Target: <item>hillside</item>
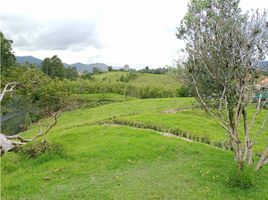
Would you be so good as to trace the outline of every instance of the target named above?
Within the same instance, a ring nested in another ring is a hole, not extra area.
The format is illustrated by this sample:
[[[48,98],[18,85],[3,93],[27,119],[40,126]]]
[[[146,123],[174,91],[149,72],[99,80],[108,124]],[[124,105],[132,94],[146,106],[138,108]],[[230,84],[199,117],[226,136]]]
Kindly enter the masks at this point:
[[[101,71],[106,71],[108,70],[108,66],[106,64],[102,63],[96,63],[86,64],[80,63],[68,64],[63,62],[63,65],[66,67],[72,66],[76,67],[77,70],[81,72],[85,71],[92,72],[93,72],[93,69],[96,68],[100,70]],[[16,62],[20,64],[26,64],[24,63],[35,64],[37,66],[41,66],[41,64],[43,60],[40,59],[32,56],[16,56]]]
[[[68,83],[67,87],[70,88],[71,93],[76,94],[81,94],[104,93],[114,93],[143,99],[146,98],[157,98],[176,97],[186,96],[180,91],[184,91],[182,87],[181,81],[177,78],[176,74],[150,74],[135,72],[114,71],[112,72],[107,72],[98,74],[90,75],[88,78],[79,80],[79,82],[72,81]]]
[[[101,71],[106,71],[108,70],[108,66],[106,64],[102,63],[97,63],[87,64],[79,63],[75,63],[70,65],[76,67],[77,70],[81,72],[85,71],[92,72],[93,72],[94,67],[95,68],[100,70]]]
[[[25,64],[27,62],[30,64],[34,64],[38,66],[40,66],[42,62],[42,60],[34,57],[32,56],[16,56],[16,62],[18,62],[20,64]]]
[[[92,108],[84,108],[69,112],[62,113],[57,124],[44,139],[62,144],[63,154],[59,150],[42,154],[36,158],[29,158],[24,154],[7,153],[2,160],[2,179],[1,190],[3,199],[17,199],[21,198],[34,199],[42,199],[45,194],[46,199],[220,199],[266,199],[265,194],[268,189],[268,168],[266,167],[257,174],[257,184],[249,190],[242,190],[228,185],[228,178],[234,167],[233,155],[230,151],[214,146],[214,142],[224,141],[225,137],[216,124],[201,111],[191,109],[194,102],[192,98],[168,98],[162,99],[134,100],[110,104]],[[38,130],[34,128],[21,134],[28,137]],[[202,140],[196,141],[195,136],[207,138],[211,143]],[[166,132],[178,133],[180,137],[172,137]],[[259,143],[258,148],[262,149],[264,147]],[[85,96],[83,98],[91,98],[91,95]],[[268,137],[267,133],[262,136]]]
[[[158,84],[169,87],[170,86],[176,86],[176,81],[179,85],[179,81],[175,74],[154,74],[144,73],[134,72],[136,76],[129,80],[129,83],[137,84],[152,85],[156,85]],[[110,72],[93,75],[96,80],[103,81],[112,82],[116,82],[120,81],[120,77],[123,76],[125,77],[128,76],[129,72],[121,71],[112,71],[114,72]]]

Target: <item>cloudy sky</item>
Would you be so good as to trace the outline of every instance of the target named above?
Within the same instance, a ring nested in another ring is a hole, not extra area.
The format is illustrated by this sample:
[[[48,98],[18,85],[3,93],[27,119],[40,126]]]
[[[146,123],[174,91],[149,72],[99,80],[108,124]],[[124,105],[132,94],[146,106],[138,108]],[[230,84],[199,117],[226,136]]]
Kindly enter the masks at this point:
[[[139,68],[146,66],[158,67],[168,65],[174,65],[174,61],[178,56],[178,50],[184,45],[175,36],[177,26],[187,10],[187,4],[190,0],[66,0],[62,1],[58,0],[0,0],[0,30],[4,33],[6,37],[14,41],[13,46],[16,55],[20,56],[27,55],[31,55],[41,59],[52,56],[56,54],[65,62],[70,64],[77,62],[89,63],[98,62],[102,62],[114,66],[128,64],[132,67]],[[241,6],[243,10],[248,10],[252,8],[268,8],[268,0],[241,0]]]

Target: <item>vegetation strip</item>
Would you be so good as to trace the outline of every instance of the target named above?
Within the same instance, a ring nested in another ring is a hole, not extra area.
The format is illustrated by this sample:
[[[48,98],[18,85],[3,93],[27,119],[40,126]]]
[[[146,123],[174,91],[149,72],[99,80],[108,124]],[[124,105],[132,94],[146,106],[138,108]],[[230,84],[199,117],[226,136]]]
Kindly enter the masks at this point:
[[[225,142],[214,142],[210,141],[207,137],[202,137],[194,136],[188,133],[182,131],[178,129],[171,129],[165,128],[152,124],[148,124],[140,122],[134,122],[115,119],[111,120],[105,120],[96,122],[91,124],[92,125],[116,125],[127,126],[135,128],[151,130],[159,133],[162,135],[170,137],[176,137],[181,138],[187,141],[193,141],[217,147],[226,150],[230,149],[231,151],[230,145]]]

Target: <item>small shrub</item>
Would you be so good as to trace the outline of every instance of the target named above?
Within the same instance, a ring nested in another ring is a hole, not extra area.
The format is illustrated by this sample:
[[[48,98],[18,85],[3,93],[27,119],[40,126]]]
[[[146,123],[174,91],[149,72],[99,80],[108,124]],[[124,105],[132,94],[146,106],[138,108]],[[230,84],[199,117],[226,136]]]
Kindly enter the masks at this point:
[[[210,140],[209,140],[208,136],[203,136],[201,140],[203,143],[210,144]]]
[[[221,142],[217,142],[217,141],[212,144],[215,146],[221,148],[223,147],[223,143]]]
[[[254,185],[255,181],[255,172],[252,168],[248,167],[246,167],[241,171],[237,169],[237,168],[233,170],[229,176],[229,180],[228,181],[231,187],[238,187],[236,188],[246,189],[250,188]]]
[[[30,158],[36,158],[43,154],[47,153],[56,155],[60,155],[60,156],[64,155],[64,151],[63,146],[57,143],[45,140],[36,140],[38,141],[30,142],[19,149],[19,153],[25,155]]]
[[[181,87],[176,90],[176,97],[187,97],[192,96],[191,91],[189,87],[190,86],[182,85]]]

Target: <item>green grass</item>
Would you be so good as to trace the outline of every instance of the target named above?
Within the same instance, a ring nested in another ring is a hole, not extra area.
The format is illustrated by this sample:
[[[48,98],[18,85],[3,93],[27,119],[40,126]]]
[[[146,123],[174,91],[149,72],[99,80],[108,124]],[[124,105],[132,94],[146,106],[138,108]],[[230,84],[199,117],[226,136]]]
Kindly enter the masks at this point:
[[[131,100],[137,99],[137,98],[113,93],[99,93],[95,94],[75,94],[70,96],[75,97],[83,100],[90,101],[102,101],[117,102],[121,102]]]
[[[95,94],[72,94],[69,98],[69,107],[71,106],[81,108],[90,108],[112,103],[119,102],[127,101],[136,99],[138,98],[132,97],[131,97],[119,94],[111,93],[99,93]]]
[[[179,139],[165,137],[153,131],[124,126],[91,125],[95,122],[112,118],[153,123],[166,127],[178,127],[194,134],[205,134],[213,140],[224,140],[224,134],[220,128],[200,110],[186,110],[172,114],[162,112],[170,109],[190,107],[194,101],[190,98],[169,98],[160,99],[134,100],[109,104],[93,108],[85,108],[63,113],[60,117],[57,126],[44,138],[58,143],[64,147],[66,154],[62,156],[51,154],[44,154],[35,159],[31,159],[19,154],[7,153],[1,160],[1,199],[126,199],[259,199],[268,199],[265,194],[268,189],[268,168],[264,167],[257,175],[257,182],[254,187],[244,190],[232,187],[228,183],[228,177],[234,169],[233,156],[231,152],[195,142],[189,142]],[[28,136],[36,132],[36,127],[22,134]],[[264,133],[263,138],[267,137],[267,133]]]
[[[176,113],[167,113],[159,112],[159,110],[153,110],[152,108],[151,112],[128,116],[119,117],[117,118],[124,121],[137,122],[142,122],[146,124],[152,124],[168,129],[175,129],[177,128],[183,132],[188,133],[192,136],[201,136],[207,138],[212,142],[221,142],[228,141],[228,136],[225,130],[219,127],[214,120],[209,117],[205,112],[199,109],[192,109],[180,111]],[[257,138],[256,143],[254,150],[259,152],[263,150],[266,146],[268,142],[268,133],[267,129],[268,127],[267,124],[264,130],[260,137]],[[251,132],[253,136],[257,132],[261,126],[262,120],[265,116],[265,112],[261,112],[256,119]],[[249,110],[249,119],[250,119],[255,108],[251,107],[247,110]],[[241,123],[240,130],[242,134],[243,125]],[[177,104],[173,106],[176,108]]]
[[[204,137],[209,139],[212,142],[223,142],[229,140],[224,130],[217,125],[205,112],[198,109],[192,109],[176,112],[178,113],[164,113],[163,111],[180,108],[190,108],[195,102],[193,98],[164,98],[162,99],[158,99],[134,100],[123,102],[109,104],[89,109],[79,109],[72,112],[64,112],[59,119],[58,125],[51,130],[51,134],[62,130],[84,125],[87,124],[92,124],[101,121],[113,118],[120,120],[134,122],[140,122],[159,126],[165,129],[173,129],[177,128],[194,136]],[[264,131],[261,136],[256,140],[255,150],[259,152],[267,145],[268,137],[268,132]],[[262,112],[257,119],[253,128],[253,134],[257,131],[261,123],[261,119],[265,116]],[[26,134],[31,134],[36,132],[36,129],[28,130]],[[249,109],[252,113],[253,108]]]
[[[63,131],[56,135],[49,135],[50,140],[57,141],[66,148],[66,157],[42,156],[34,160],[25,158],[12,153],[7,154],[2,160],[2,199],[16,199],[20,197],[30,199],[251,199],[265,199],[265,192],[268,188],[267,168],[258,174],[259,181],[255,187],[245,191],[228,186],[228,175],[233,169],[233,161],[231,152],[226,152],[200,144],[192,142],[186,142],[179,139],[167,138],[151,131],[134,129],[127,127],[85,126]],[[49,180],[44,180],[44,177],[49,177]]]
[[[128,122],[140,122],[159,126],[163,129],[178,129],[193,136],[203,137],[208,139],[212,142],[224,142],[229,140],[225,131],[217,125],[215,121],[208,116],[205,112],[198,109],[191,109],[180,111],[176,113],[166,113],[162,112],[172,109],[192,107],[195,102],[193,98],[164,98],[162,99],[158,99],[134,100],[110,104],[88,109],[79,109],[72,112],[67,112],[63,113],[59,120],[58,124],[51,132],[51,134],[58,131],[88,124],[93,124],[100,121],[109,120],[112,118]],[[267,144],[268,139],[267,124],[266,129],[258,139],[256,140],[255,151],[259,152],[263,150]],[[261,124],[265,113],[260,113],[253,127],[253,134],[257,131]],[[36,133],[37,129],[33,129],[26,132],[26,134]],[[252,107],[249,109],[251,114],[253,110]],[[242,123],[241,128],[242,130]]]
[[[136,76],[133,80],[130,80],[130,83],[141,85],[162,85],[168,87],[177,87],[180,83],[177,78],[174,74],[156,74],[142,73],[138,73],[137,71]],[[119,81],[119,80],[121,76],[125,76],[130,72],[117,71],[119,72],[113,71],[115,72],[108,72],[94,75],[94,78],[98,81],[102,81],[115,82]],[[176,84],[177,82],[177,86]]]
[[[94,79],[91,82],[91,88],[95,84],[100,85],[101,83],[102,87],[109,91],[111,90],[115,93],[126,94],[130,96],[134,96],[140,98],[151,98],[170,97],[174,97],[178,95],[178,91],[181,87],[181,82],[175,74],[152,74],[135,72],[135,77],[126,82],[121,82],[119,77],[127,77],[130,72],[115,71],[113,72],[108,72],[94,75]],[[119,88],[116,87],[120,84]]]
[[[126,81],[126,77],[129,77],[129,72],[106,72],[108,73],[95,74],[92,80],[88,80],[70,81],[66,83],[70,93],[75,94],[81,94],[104,93],[114,93],[143,99],[152,98],[163,98],[180,96],[181,83],[176,75],[168,74],[156,74],[134,73],[136,74],[134,78],[128,79]],[[123,76],[124,81],[119,78]]]

